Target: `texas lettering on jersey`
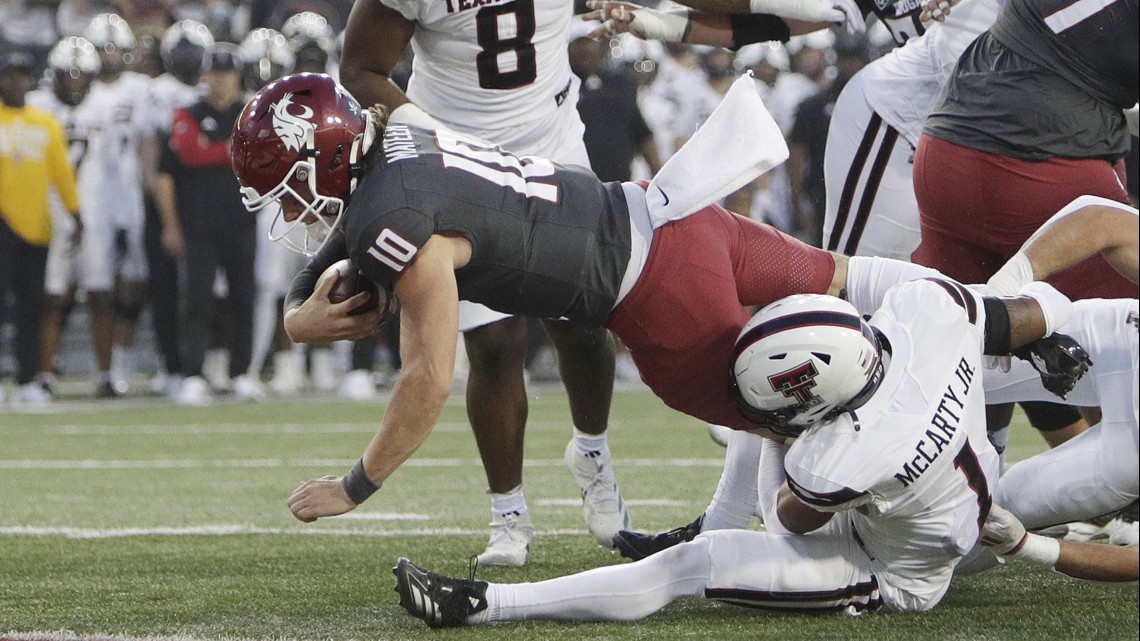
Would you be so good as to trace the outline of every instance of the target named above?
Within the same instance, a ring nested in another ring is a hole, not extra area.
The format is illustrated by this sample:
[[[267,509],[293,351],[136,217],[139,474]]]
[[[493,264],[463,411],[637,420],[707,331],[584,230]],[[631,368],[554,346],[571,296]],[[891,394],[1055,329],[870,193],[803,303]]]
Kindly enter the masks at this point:
[[[472,9],[476,9],[485,6],[514,1],[512,0],[446,0],[447,10],[449,14]]]

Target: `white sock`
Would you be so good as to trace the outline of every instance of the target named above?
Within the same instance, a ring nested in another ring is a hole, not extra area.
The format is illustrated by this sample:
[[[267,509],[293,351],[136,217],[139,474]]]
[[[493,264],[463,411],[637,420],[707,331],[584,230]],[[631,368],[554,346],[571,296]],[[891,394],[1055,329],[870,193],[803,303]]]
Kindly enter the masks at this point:
[[[513,514],[521,516],[528,512],[525,497],[522,488],[521,484],[505,493],[496,493],[488,491],[491,497],[491,513],[494,518],[507,516]]]
[[[468,622],[473,624],[494,621],[519,621],[531,619],[547,619],[589,621],[635,621],[656,612],[675,599],[686,596],[702,596],[710,578],[711,565],[708,538],[700,537],[694,541],[673,547],[635,563],[610,566],[540,582],[515,584],[490,584],[486,594],[489,608],[468,618]]]
[[[605,432],[599,435],[586,434],[575,427],[573,430],[573,440],[576,451],[582,456],[593,459],[608,452],[608,438]]]
[[[133,377],[135,367],[134,360],[134,351],[133,346],[115,345],[112,350],[112,360],[111,371],[117,380],[128,381]]]
[[[758,479],[758,492],[762,518],[766,531],[775,534],[790,534],[788,530],[784,528],[777,515],[776,511],[779,493],[786,480],[784,462],[787,446],[770,439],[762,439],[763,443],[760,460]]]
[[[763,438],[743,431],[733,430],[729,435],[723,471],[715,493],[705,513],[702,531],[709,531],[719,529],[747,529],[758,502],[757,479]]]
[[[999,475],[1005,472],[1006,464],[1006,449],[1010,435],[1010,425],[987,432],[988,439],[999,455]]]
[[[276,295],[267,287],[259,287],[254,306],[253,327],[251,354],[251,362],[249,374],[255,378],[259,378],[262,367],[271,347],[276,329],[278,309],[276,302]]]

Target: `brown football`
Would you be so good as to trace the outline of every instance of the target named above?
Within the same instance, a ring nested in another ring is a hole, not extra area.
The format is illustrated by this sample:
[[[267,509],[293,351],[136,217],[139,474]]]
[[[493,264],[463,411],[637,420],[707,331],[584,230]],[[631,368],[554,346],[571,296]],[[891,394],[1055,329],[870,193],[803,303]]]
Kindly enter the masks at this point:
[[[337,278],[329,292],[328,298],[331,303],[340,303],[363,291],[369,292],[370,298],[349,313],[353,315],[367,313],[380,307],[383,295],[377,285],[360,272],[350,259],[342,259],[329,267],[321,278],[327,276]]]

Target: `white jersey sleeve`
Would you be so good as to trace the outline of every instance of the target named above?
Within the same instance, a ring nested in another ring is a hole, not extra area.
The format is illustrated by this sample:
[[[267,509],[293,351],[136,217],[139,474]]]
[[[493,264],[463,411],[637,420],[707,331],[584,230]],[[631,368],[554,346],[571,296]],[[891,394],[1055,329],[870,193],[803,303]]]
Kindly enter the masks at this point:
[[[454,130],[476,134],[512,149],[517,131],[548,119],[569,97],[571,81],[567,47],[573,4],[562,0],[521,0],[493,5],[475,0],[366,0],[380,2],[416,24],[411,43],[415,56],[407,93],[410,100]]]
[[[865,93],[868,104],[890,125],[900,132],[912,146],[916,146],[925,120],[966,46],[993,24],[1001,5],[1000,0],[964,0],[955,7],[945,22],[931,24],[924,35],[908,40],[905,45],[872,62],[862,72],[865,78]]]

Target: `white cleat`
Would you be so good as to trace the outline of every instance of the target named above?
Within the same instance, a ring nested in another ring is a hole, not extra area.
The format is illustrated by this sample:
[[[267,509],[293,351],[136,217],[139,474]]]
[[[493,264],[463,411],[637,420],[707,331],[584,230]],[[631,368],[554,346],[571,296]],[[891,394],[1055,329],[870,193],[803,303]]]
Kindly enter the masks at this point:
[[[376,387],[372,379],[371,372],[365,369],[356,369],[347,373],[341,382],[338,393],[343,398],[356,401],[366,401],[375,399],[377,395]]]
[[[1140,522],[1125,516],[1121,515],[1114,518],[1104,529],[1109,533],[1108,544],[1119,546],[1131,546],[1140,544]]]
[[[599,544],[607,548],[613,548],[613,538],[619,531],[631,529],[631,518],[622,498],[615,479],[608,450],[594,458],[589,458],[578,453],[572,440],[567,446],[564,455],[564,459],[580,489],[583,502],[583,512],[589,530]]]
[[[240,375],[232,380],[234,397],[242,401],[253,402],[261,400],[266,397],[266,393],[261,383],[250,375]]]
[[[21,385],[16,389],[13,399],[15,403],[28,407],[41,407],[51,404],[52,400],[52,395],[37,381],[33,381],[29,383]]]
[[[184,379],[175,400],[178,405],[189,406],[204,406],[212,403],[212,396],[209,385],[204,378],[197,376],[191,376]]]
[[[478,566],[515,567],[526,566],[530,547],[534,537],[534,529],[528,512],[521,515],[513,514],[502,516],[494,516],[491,525],[491,533],[489,542],[485,550],[477,556]]]

